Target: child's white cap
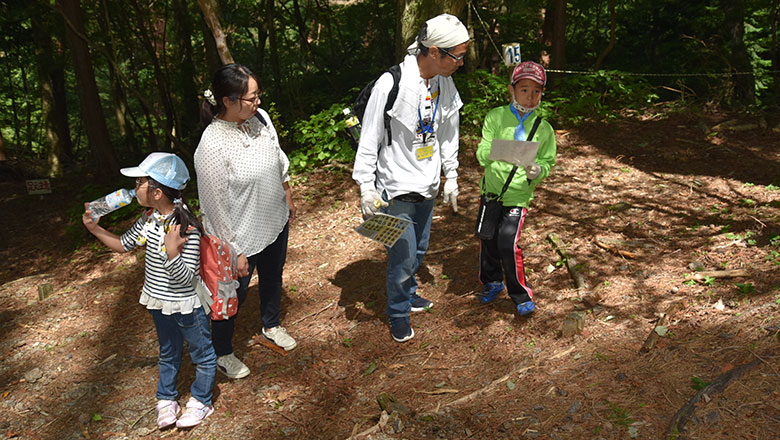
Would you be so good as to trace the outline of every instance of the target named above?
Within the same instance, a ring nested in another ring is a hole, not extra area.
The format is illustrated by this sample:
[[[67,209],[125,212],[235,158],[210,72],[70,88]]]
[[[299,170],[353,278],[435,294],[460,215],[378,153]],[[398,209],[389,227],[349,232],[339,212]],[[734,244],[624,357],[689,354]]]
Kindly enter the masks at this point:
[[[146,157],[137,167],[123,168],[119,171],[124,175],[130,177],[149,177],[163,185],[174,189],[181,190],[185,188],[186,184],[189,180],[190,176],[186,166],[182,160],[176,154],[160,152],[153,152]]]

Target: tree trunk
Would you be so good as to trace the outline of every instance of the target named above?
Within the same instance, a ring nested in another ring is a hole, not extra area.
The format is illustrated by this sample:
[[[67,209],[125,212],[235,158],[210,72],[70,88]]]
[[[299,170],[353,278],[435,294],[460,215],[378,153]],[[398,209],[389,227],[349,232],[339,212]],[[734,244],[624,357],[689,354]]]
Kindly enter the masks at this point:
[[[265,25],[262,21],[258,21],[256,27],[258,35],[258,39],[256,49],[256,53],[254,71],[260,78],[263,73],[263,68],[266,50],[266,42],[268,35]],[[260,12],[259,16],[262,16],[262,9],[258,12]]]
[[[223,64],[233,64],[234,61],[227,43],[226,37],[223,31],[220,19],[220,14],[217,0],[198,0],[198,3],[203,14],[205,21],[212,33],[217,49],[218,53]]]
[[[275,91],[277,95],[281,93],[282,83],[277,36],[275,24],[275,11],[274,0],[267,0],[266,8],[266,27],[269,38],[269,42],[271,58],[272,75],[274,84]]]
[[[772,74],[775,91],[780,87],[780,74],[777,72],[780,71],[780,58],[778,55],[778,25],[780,22],[780,0],[774,0],[770,12],[770,19],[771,37],[770,49],[771,69],[774,73]]]
[[[397,21],[396,44],[396,58],[401,61],[406,53],[406,49],[416,38],[422,25],[429,19],[443,13],[448,13],[460,17],[467,3],[467,0],[398,0],[397,4],[399,20]]]
[[[726,43],[728,59],[732,69],[737,72],[752,72],[752,67],[744,40],[744,24],[745,0],[724,0],[723,4],[725,15],[724,31],[728,32]],[[734,75],[734,87],[732,95],[732,104],[739,108],[752,104],[755,99],[755,81],[753,73],[746,75]]]
[[[21,133],[21,123],[19,119],[19,107],[17,101],[15,91],[18,89],[14,83],[14,76],[10,60],[11,59],[5,61],[6,73],[5,77],[7,80],[7,89],[11,104],[11,109],[13,124],[13,140],[11,144],[12,147],[20,143]]]
[[[474,42],[474,29],[472,17],[472,9],[474,8],[473,3],[469,2],[467,6],[467,14],[466,25],[468,29],[470,41],[472,42],[469,46],[466,58],[466,62],[465,65],[467,73],[472,73],[478,68],[478,57],[477,46]]]
[[[64,97],[64,70],[62,66],[62,59],[53,49],[51,38],[52,21],[53,17],[48,13],[42,13],[39,9],[31,18],[33,36],[36,48],[36,63],[38,67],[39,84],[41,97],[42,120],[46,137],[46,152],[49,168],[46,174],[50,177],[60,177],[63,173],[62,165],[71,161],[69,155],[72,150],[69,128],[67,122],[67,112]]]
[[[65,70],[63,64],[58,63],[57,67],[50,71],[52,83],[54,102],[54,111],[52,116],[58,133],[64,154],[69,161],[73,160],[74,156],[74,147],[71,136],[67,98],[65,75]],[[62,54],[56,54],[63,63]]]
[[[547,4],[542,12],[544,15],[544,20],[542,28],[542,44],[543,48],[540,59],[542,64],[551,69],[559,70],[565,68],[566,10],[567,1],[563,0],[548,0]],[[555,82],[556,74],[552,73],[548,75],[548,87]]]
[[[615,4],[615,0],[609,0],[608,4],[610,16],[610,40],[608,45],[605,49],[599,56],[594,66],[594,70],[599,70],[603,62],[606,57],[613,49],[615,45],[616,39],[616,19]]]
[[[33,105],[24,105],[25,113],[25,123],[27,138],[26,136],[27,149],[32,152],[33,149],[33,135],[36,131],[33,126],[32,115]],[[27,73],[24,62],[21,60],[20,65],[22,84],[22,88],[23,96],[31,96],[32,94],[28,84]]]
[[[303,67],[304,70],[308,69],[311,61],[311,52],[307,36],[308,33],[299,7],[298,0],[292,0],[293,7],[292,12],[293,18],[299,35],[300,47],[300,52],[304,55],[305,63]]]
[[[102,31],[106,37],[105,48],[107,57],[110,57],[111,61],[108,66],[113,99],[112,104],[116,118],[118,127],[118,133],[126,147],[137,156],[140,152],[133,128],[128,116],[129,108],[125,91],[115,67],[117,65],[113,35],[114,35],[111,25],[107,0],[101,1],[103,9],[102,14],[98,14],[98,21]]]
[[[2,130],[0,130],[0,162],[6,161],[7,160],[7,156],[5,150],[5,144],[4,139],[2,135]]]
[[[199,24],[198,26],[201,33],[204,44],[205,57],[208,68],[208,72],[216,72],[223,64],[220,59],[217,47],[213,35],[204,20],[199,20]],[[210,80],[211,76],[207,78]]]
[[[199,105],[198,94],[202,91],[198,91],[195,82],[195,64],[193,60],[193,51],[190,33],[194,27],[185,0],[176,0],[174,9],[175,19],[174,23],[180,52],[180,58],[175,60],[175,64],[179,69],[179,90],[178,94],[182,103],[183,111],[180,124],[181,130],[179,137],[183,139],[193,151],[199,134],[198,126],[199,122]]]
[[[542,17],[542,23],[540,39],[542,49],[540,55],[540,64],[548,68],[550,67],[550,48],[552,47],[553,39],[553,6],[551,1],[548,1],[544,8],[541,9],[540,13]]]
[[[566,66],[565,53],[566,31],[566,12],[567,2],[564,0],[555,0],[554,18],[553,25],[552,55],[551,60],[551,69],[562,69]]]
[[[151,61],[160,99],[163,105],[165,116],[165,134],[168,141],[167,149],[171,149],[171,142],[175,143],[175,137],[179,136],[180,130],[176,127],[175,112],[170,92],[170,88],[157,53],[157,48],[162,45],[152,41],[149,36],[153,34],[146,25],[145,21],[146,15],[136,0],[131,0],[130,3],[135,13],[134,15],[137,23],[138,36]],[[184,150],[182,152],[191,157],[192,152]]]
[[[105,119],[101,105],[93,68],[86,40],[84,36],[84,28],[78,0],[56,0],[61,12],[66,21],[67,27],[67,37],[70,44],[78,91],[81,103],[83,120],[94,163],[95,176],[98,181],[108,182],[114,176],[118,175],[118,164],[111,147],[110,139]]]

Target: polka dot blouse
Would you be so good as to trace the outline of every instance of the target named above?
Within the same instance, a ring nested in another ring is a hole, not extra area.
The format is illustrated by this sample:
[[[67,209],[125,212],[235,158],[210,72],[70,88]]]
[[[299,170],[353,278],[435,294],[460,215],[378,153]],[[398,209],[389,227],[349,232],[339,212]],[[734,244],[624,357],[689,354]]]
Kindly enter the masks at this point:
[[[289,180],[289,160],[280,147],[277,134],[265,110],[257,109],[264,122],[256,116],[240,125],[215,118],[204,131],[194,157],[200,203],[207,231],[230,243],[239,252],[249,257],[258,253],[273,243],[288,221],[289,213],[283,183]]]

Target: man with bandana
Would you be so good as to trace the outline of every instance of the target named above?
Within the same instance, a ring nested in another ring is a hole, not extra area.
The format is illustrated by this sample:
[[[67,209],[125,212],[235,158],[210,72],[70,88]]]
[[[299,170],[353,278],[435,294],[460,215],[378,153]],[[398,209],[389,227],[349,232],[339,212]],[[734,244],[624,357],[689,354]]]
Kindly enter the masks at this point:
[[[496,229],[496,234],[490,239],[481,241],[479,279],[484,288],[479,300],[484,304],[492,302],[504,289],[503,279],[506,275],[506,289],[520,316],[531,314],[536,309],[532,289],[526,283],[522,254],[518,241],[534,191],[541,180],[547,177],[555,164],[556,144],[553,127],[546,121],[541,120],[532,139],[527,139],[539,115],[536,110],[540,104],[546,81],[546,72],[541,65],[528,61],[517,65],[513,71],[508,90],[512,99],[512,104],[491,109],[484,120],[481,140],[476,153],[479,162],[486,170],[480,185],[482,194],[500,194],[515,166],[518,166],[501,199],[503,207],[502,216]],[[514,164],[489,159],[493,139],[532,141],[540,143],[534,163],[530,165]]]
[[[388,247],[388,260],[386,286],[388,300],[387,310],[392,338],[398,342],[406,342],[415,335],[409,321],[410,312],[423,311],[433,306],[432,302],[418,295],[416,276],[428,247],[435,198],[438,194],[442,172],[446,180],[443,186],[443,200],[457,210],[458,189],[457,178],[459,138],[459,112],[462,102],[451,76],[463,63],[469,43],[467,28],[453,15],[443,14],[426,21],[417,38],[408,48],[408,53],[400,65],[401,75],[396,99],[390,111],[389,133],[385,128],[384,111],[394,80],[390,73],[383,74],[375,83],[363,117],[361,134],[352,177],[360,185],[362,214],[366,219],[380,212],[410,220],[411,224],[392,247]]]

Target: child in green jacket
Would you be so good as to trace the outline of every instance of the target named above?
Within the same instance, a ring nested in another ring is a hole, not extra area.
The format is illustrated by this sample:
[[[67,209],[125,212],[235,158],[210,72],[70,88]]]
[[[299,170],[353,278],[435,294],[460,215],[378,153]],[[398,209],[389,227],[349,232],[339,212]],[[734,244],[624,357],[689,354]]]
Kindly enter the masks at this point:
[[[540,103],[546,82],[546,73],[543,67],[536,63],[527,61],[516,65],[508,89],[512,99],[511,104],[495,108],[488,113],[484,121],[482,135],[476,154],[478,161],[485,169],[484,178],[481,182],[481,194],[500,194],[514,165],[503,161],[494,161],[489,159],[493,139],[528,141],[540,142],[533,165],[519,166],[501,199],[503,207],[501,217],[493,237],[481,240],[479,278],[484,287],[479,301],[486,304],[494,300],[504,289],[504,276],[509,297],[515,302],[519,316],[531,314],[535,309],[532,289],[526,283],[522,253],[518,241],[534,191],[539,182],[550,174],[551,168],[555,165],[556,145],[553,127],[542,119],[532,139],[526,139],[539,115],[536,110]]]

